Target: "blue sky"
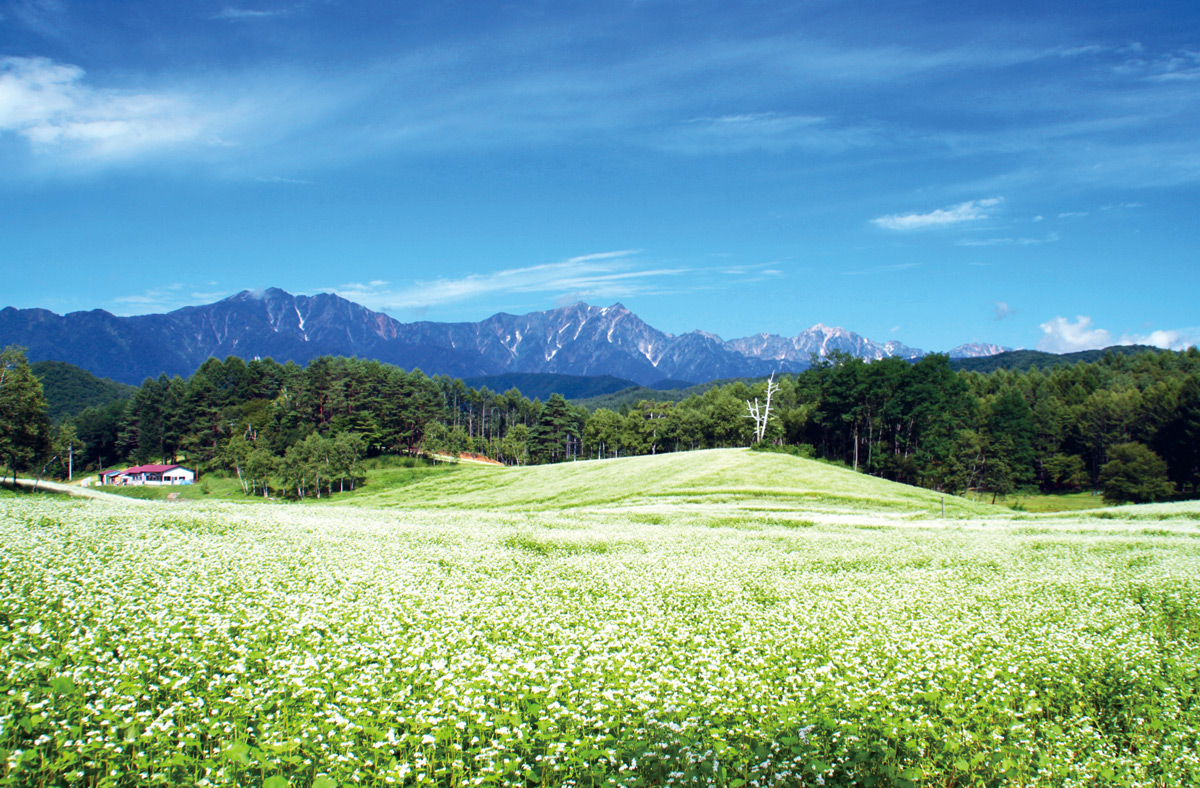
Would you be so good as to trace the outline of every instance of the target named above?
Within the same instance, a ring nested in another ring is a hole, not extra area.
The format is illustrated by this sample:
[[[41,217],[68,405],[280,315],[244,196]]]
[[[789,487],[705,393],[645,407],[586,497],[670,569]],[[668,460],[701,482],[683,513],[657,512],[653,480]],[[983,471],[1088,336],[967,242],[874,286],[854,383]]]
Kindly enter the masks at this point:
[[[500,311],[523,313],[581,300],[604,306],[619,300],[657,328],[677,333],[699,328],[731,338],[764,331],[791,336],[818,322],[934,351],[973,341],[1064,351],[1135,341],[1182,348],[1200,339],[1200,6],[1193,2],[880,3],[806,2],[379,2],[0,0],[0,304],[65,312],[101,308],[123,315],[163,311],[269,285],[299,293],[334,292],[403,320],[478,320]]]

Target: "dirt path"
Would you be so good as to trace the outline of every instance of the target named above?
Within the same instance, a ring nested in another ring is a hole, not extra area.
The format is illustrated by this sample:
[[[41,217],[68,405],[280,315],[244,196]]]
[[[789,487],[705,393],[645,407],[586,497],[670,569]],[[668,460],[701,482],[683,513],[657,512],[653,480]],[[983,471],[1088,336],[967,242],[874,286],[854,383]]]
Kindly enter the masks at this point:
[[[34,489],[80,497],[97,499],[145,502],[138,499],[129,498],[94,489],[42,480],[18,478],[15,482],[16,486],[26,489]],[[11,485],[12,481],[6,481],[5,485]]]
[[[432,455],[437,461],[444,462],[477,465],[500,467],[506,467],[503,463],[480,455],[464,453],[457,456],[438,453]]]

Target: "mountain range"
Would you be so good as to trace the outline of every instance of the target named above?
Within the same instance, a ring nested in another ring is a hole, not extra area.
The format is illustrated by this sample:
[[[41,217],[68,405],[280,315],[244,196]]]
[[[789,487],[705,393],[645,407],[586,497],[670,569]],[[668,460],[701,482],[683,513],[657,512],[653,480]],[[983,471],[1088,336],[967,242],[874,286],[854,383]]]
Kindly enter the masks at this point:
[[[131,384],[162,374],[188,376],[209,357],[265,357],[302,363],[323,355],[355,356],[462,378],[511,373],[552,373],[591,376],[608,375],[650,385],[664,380],[700,382],[721,378],[765,376],[773,372],[798,372],[810,366],[812,357],[840,351],[869,360],[891,357],[917,359],[926,353],[897,342],[878,343],[844,329],[818,324],[791,338],[765,333],[727,341],[701,330],[675,336],[652,327],[620,304],[600,308],[582,302],[551,310],[518,315],[500,313],[475,323],[402,322],[332,294],[294,295],[276,288],[242,292],[211,304],[186,307],[168,313],[121,317],[100,309],[59,315],[44,309],[0,309],[0,345],[25,345],[30,360],[66,361],[102,377]],[[948,351],[952,358],[985,357],[1008,350],[994,345],[967,344]]]

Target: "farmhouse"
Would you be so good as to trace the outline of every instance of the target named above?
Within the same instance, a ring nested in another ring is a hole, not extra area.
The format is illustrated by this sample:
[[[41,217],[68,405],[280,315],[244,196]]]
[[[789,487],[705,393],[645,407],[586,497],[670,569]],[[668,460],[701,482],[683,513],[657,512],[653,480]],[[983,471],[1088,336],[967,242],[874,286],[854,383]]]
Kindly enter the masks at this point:
[[[122,471],[108,471],[100,474],[100,484],[135,485],[169,485],[192,484],[195,479],[195,472],[176,464],[168,465],[142,465],[129,468]]]

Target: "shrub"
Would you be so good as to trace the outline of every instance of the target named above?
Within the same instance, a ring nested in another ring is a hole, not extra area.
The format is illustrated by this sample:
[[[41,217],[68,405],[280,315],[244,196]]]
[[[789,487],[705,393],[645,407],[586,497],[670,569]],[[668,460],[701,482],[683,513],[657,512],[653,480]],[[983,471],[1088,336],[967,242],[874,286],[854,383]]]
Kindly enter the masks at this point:
[[[1167,477],[1167,463],[1145,445],[1138,443],[1127,443],[1114,446],[1109,454],[1110,460],[1101,468],[1100,481],[1105,500],[1116,503],[1128,502],[1141,503],[1165,499],[1175,493],[1175,485]]]

